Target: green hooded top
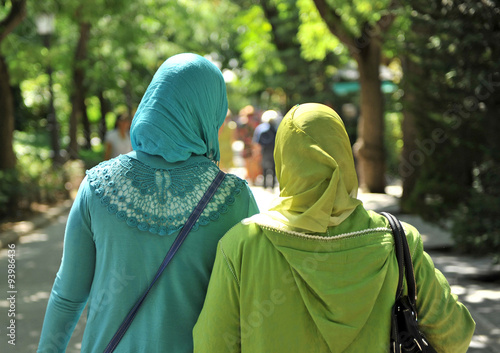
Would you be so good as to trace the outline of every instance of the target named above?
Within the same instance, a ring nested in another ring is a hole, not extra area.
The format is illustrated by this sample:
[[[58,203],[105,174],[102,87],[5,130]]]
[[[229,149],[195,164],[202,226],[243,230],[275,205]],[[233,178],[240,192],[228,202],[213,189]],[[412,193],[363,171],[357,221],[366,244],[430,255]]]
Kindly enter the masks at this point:
[[[204,307],[193,331],[195,352],[274,352],[324,353],[329,352],[389,352],[390,318],[398,280],[398,269],[390,227],[385,217],[364,209],[360,201],[356,199],[357,182],[348,138],[341,120],[334,111],[324,105],[306,104],[294,108],[289,112],[278,129],[275,156],[281,192],[271,211],[251,217],[232,228],[220,241]],[[420,326],[438,352],[465,352],[471,339],[475,325],[468,311],[452,294],[445,278],[434,266],[431,259],[424,251],[421,237],[414,227],[404,224],[412,256],[418,292],[417,306]]]

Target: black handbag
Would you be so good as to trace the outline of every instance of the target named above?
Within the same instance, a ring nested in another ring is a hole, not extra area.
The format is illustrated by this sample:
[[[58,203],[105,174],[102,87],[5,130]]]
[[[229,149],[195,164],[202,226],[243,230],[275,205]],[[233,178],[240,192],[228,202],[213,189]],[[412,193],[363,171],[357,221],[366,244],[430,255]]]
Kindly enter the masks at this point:
[[[432,347],[418,327],[416,304],[417,293],[411,256],[406,236],[403,228],[399,220],[389,213],[381,212],[389,221],[395,242],[396,252],[399,270],[399,277],[395,303],[392,310],[391,317],[391,339],[390,353],[416,353],[420,352],[425,353],[437,353],[435,349]],[[405,274],[408,291],[408,295],[403,295],[403,276]]]

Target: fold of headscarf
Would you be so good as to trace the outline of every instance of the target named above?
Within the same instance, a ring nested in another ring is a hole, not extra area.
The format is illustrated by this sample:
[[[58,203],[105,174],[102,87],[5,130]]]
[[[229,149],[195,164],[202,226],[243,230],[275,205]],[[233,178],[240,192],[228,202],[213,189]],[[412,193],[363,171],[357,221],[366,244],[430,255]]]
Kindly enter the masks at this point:
[[[277,177],[280,185],[280,195],[269,210],[268,215],[284,224],[288,228],[310,233],[325,233],[328,226],[334,226],[339,224],[347,218],[361,202],[357,198],[358,182],[354,164],[351,146],[343,122],[334,110],[322,104],[310,103],[294,107],[286,115],[278,128],[274,156],[276,164]]]
[[[228,107],[225,83],[221,71],[210,61],[196,54],[186,53],[173,56],[166,60],[156,72],[142,99],[132,122],[130,133],[133,149],[153,155],[159,155],[169,162],[175,162],[187,160],[191,155],[203,155],[215,161],[219,160],[219,154],[218,131],[225,119]]]

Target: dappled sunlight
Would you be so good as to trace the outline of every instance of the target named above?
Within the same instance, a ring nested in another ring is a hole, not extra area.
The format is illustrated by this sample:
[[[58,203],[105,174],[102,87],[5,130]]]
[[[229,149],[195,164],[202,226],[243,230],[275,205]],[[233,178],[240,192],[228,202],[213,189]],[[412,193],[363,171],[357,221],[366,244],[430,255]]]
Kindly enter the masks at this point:
[[[474,335],[472,338],[471,345],[470,343],[470,348],[479,349],[488,349],[488,344],[490,341],[490,339],[485,335]]]
[[[456,263],[448,265],[443,266],[443,271],[447,273],[454,273],[464,275],[470,275],[475,274],[478,272],[478,268],[472,265],[467,264],[463,262],[464,261],[460,262],[457,261]]]
[[[496,289],[485,289],[477,285],[470,285],[466,287],[458,285],[452,285],[451,287],[452,293],[456,294],[462,297],[463,300],[470,303],[480,303],[486,300],[496,301],[500,301],[500,292]]]
[[[23,244],[38,242],[43,242],[48,240],[48,235],[44,233],[34,233],[20,237],[19,241],[22,245]]]
[[[0,308],[8,308],[10,304],[8,300],[0,300]]]
[[[490,290],[486,290],[482,289],[484,290],[478,290],[468,294],[464,297],[467,302],[474,303],[478,303],[482,302],[486,300],[500,300],[500,294],[498,291]]]
[[[368,210],[373,210],[378,212],[383,211],[387,211],[395,213],[397,210],[397,202],[393,196],[385,194],[367,194],[360,192],[357,198],[363,202],[364,207]]]
[[[275,198],[279,196],[279,192],[277,189],[272,192],[263,188],[264,187],[258,187],[252,186],[251,189],[257,203],[260,211],[262,212],[266,211],[270,208],[272,203]]]
[[[36,293],[28,296],[24,296],[23,298],[23,302],[26,303],[35,303],[41,301],[47,301],[50,295],[50,292],[46,291],[40,291]]]

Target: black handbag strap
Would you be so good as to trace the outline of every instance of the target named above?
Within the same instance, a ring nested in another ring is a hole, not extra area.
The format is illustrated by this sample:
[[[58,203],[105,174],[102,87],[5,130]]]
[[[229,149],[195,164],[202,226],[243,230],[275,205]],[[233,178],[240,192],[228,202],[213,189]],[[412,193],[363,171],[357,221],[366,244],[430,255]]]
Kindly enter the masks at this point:
[[[127,315],[104,351],[104,353],[109,353],[113,352],[134,319],[139,309],[149,292],[173,257],[190,231],[213,196],[225,177],[225,173],[221,171],[219,172],[191,214],[183,227],[177,236],[170,248],[152,281],[147,289],[135,304]]]
[[[393,235],[395,241],[396,255],[398,261],[399,273],[399,279],[396,294],[396,300],[402,296],[403,290],[403,273],[405,274],[408,291],[408,298],[411,304],[415,306],[417,297],[416,286],[411,256],[409,247],[405,232],[401,223],[398,219],[391,214],[386,212],[381,212],[381,214],[387,218],[391,227]]]

